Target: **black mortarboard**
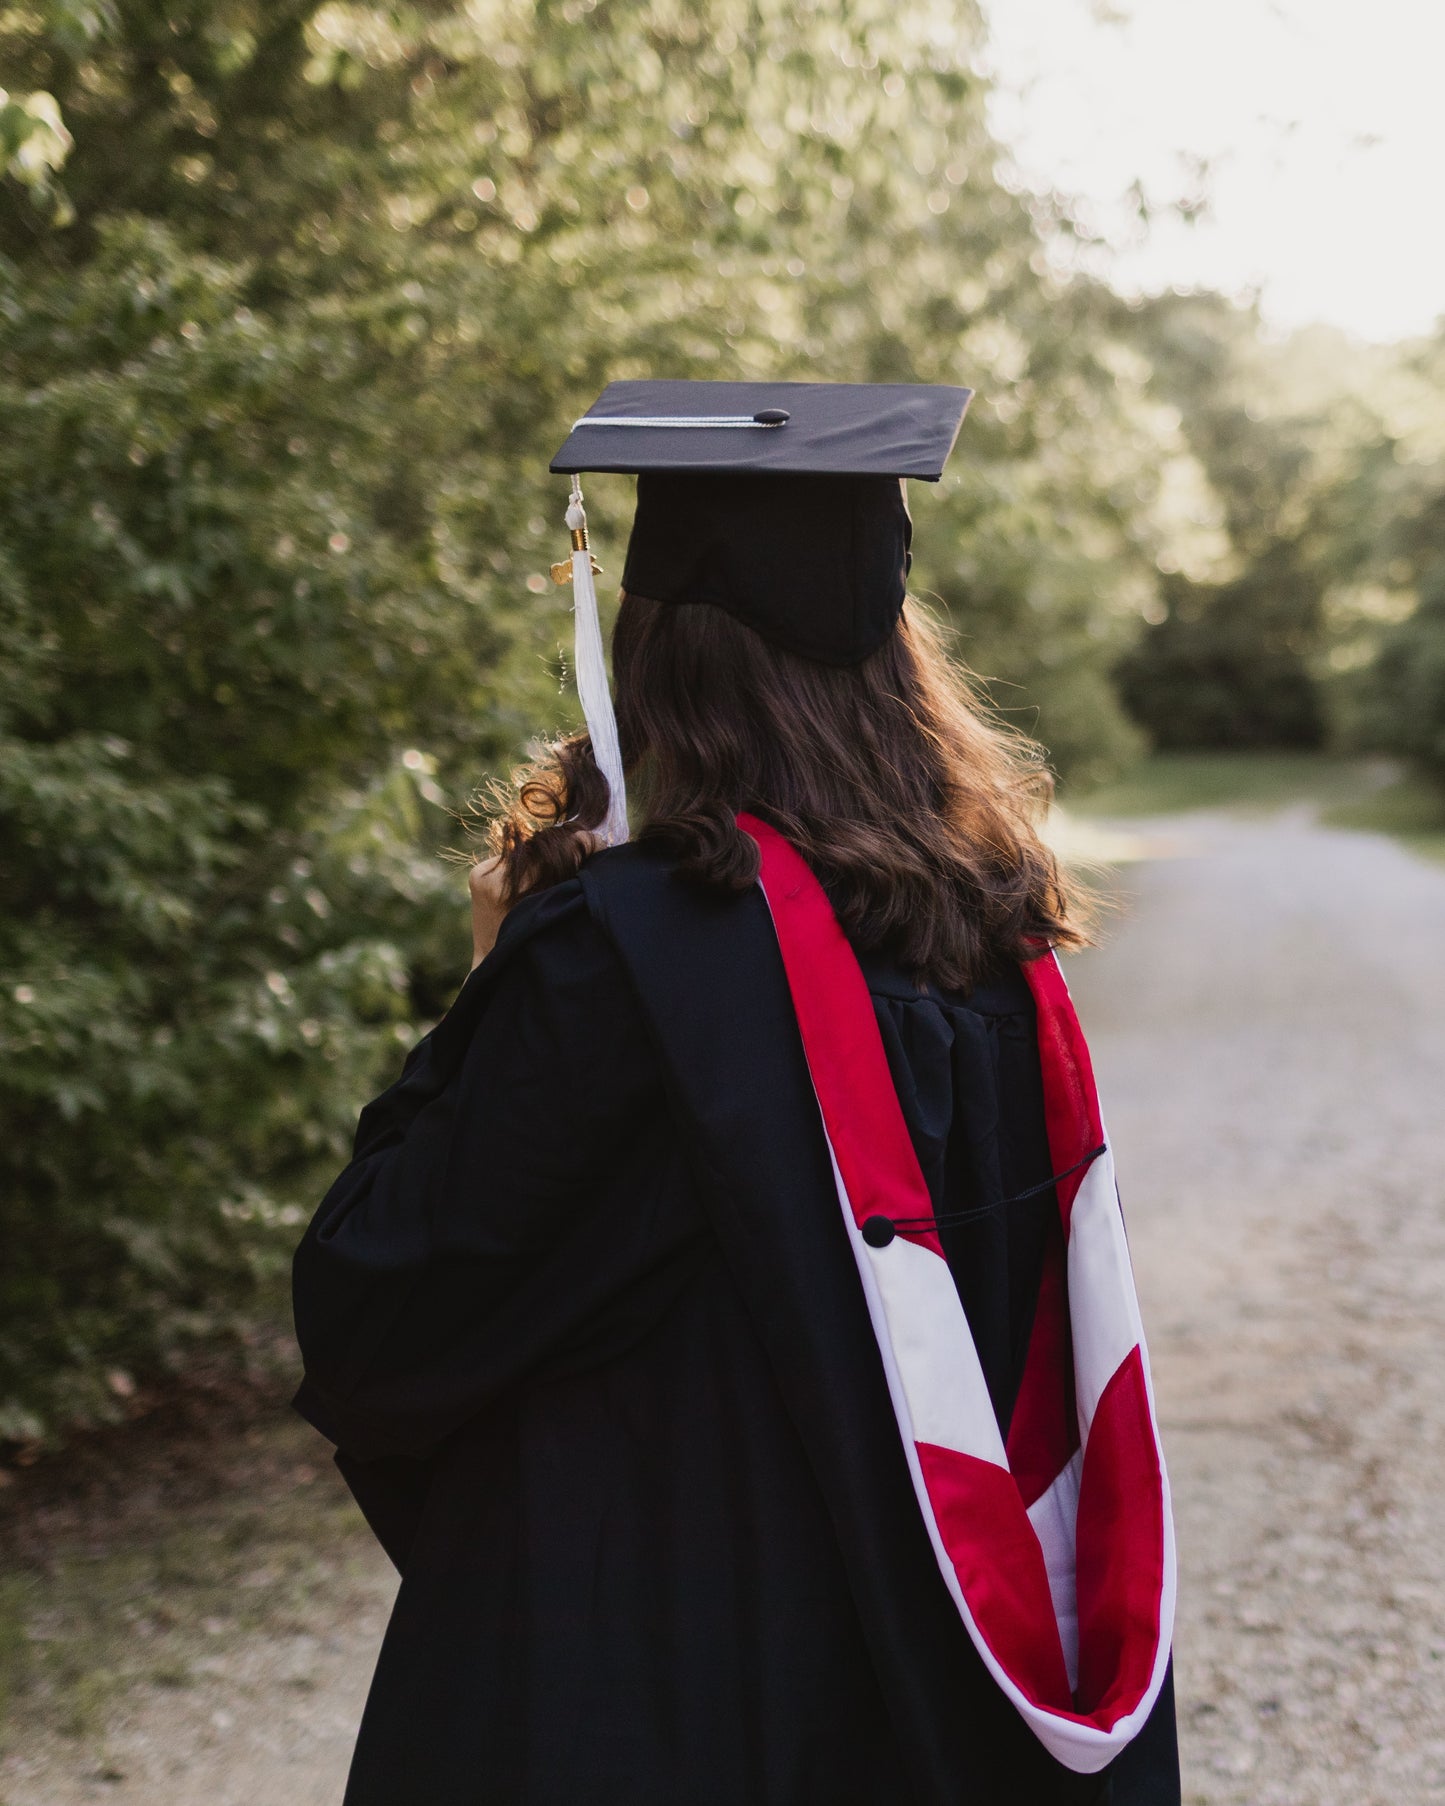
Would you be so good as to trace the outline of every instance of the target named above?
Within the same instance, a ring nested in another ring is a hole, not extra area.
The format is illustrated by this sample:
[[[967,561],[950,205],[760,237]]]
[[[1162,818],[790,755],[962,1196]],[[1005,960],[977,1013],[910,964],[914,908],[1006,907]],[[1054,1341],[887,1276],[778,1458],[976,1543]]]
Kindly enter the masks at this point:
[[[550,467],[557,472],[625,472],[638,474],[637,510],[622,579],[625,590],[667,603],[711,603],[730,612],[776,643],[825,663],[858,663],[887,638],[901,611],[910,559],[911,524],[899,478],[939,479],[972,394],[964,387],[751,382],[615,381],[576,425]]]
[[[910,561],[911,528],[902,479],[939,480],[973,393],[967,388],[936,385],[638,380],[613,382],[574,427],[550,467],[572,477],[572,567],[554,566],[554,575],[573,582],[578,632],[578,682],[598,761],[608,779],[614,804],[603,834],[613,842],[626,836],[622,774],[605,673],[578,472],[621,472],[638,476],[637,509],[622,578],[623,589],[667,604],[708,603],[730,612],[773,642],[824,663],[855,665],[886,641],[901,613]]]

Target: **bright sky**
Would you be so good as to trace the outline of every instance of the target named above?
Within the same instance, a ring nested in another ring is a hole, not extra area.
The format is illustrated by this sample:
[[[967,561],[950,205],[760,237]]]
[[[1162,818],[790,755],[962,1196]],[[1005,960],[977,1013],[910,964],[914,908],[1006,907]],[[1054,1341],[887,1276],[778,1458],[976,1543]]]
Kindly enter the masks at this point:
[[[1266,316],[1282,327],[1323,319],[1367,338],[1387,339],[1426,331],[1445,310],[1445,8],[1434,0],[1030,0],[984,0],[993,36],[994,124],[1031,186],[1055,187],[1080,198],[1117,247],[1108,267],[1114,282],[1131,291],[1203,284],[1236,293],[1258,287]],[[1142,243],[1123,199],[1138,178],[1151,201],[1178,199],[1197,187],[1190,160],[1207,163],[1211,214],[1193,225],[1159,218]]]

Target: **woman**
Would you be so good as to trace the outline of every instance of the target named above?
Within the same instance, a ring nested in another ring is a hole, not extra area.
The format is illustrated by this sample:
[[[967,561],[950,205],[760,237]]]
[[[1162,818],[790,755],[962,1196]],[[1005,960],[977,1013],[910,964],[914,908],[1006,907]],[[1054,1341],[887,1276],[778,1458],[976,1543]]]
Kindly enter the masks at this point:
[[[403,1579],[359,1737],[347,1806],[998,1806],[1179,1801],[1165,1621],[1154,1609],[1153,1681],[1084,1671],[1138,1663],[1090,1628],[1086,1589],[1102,1559],[1079,1542],[1079,1671],[1062,1676],[1059,1623],[1044,1596],[1058,1682],[1017,1628],[1012,1577],[1045,1559],[1013,1538],[966,1573],[971,1520],[949,1522],[947,1451],[899,1429],[933,1408],[907,1372],[915,1324],[886,1321],[901,1259],[957,1314],[998,1454],[957,1469],[1004,1482],[1024,1540],[1017,1418],[1035,1410],[1062,1295],[1061,1171],[1029,971],[1080,938],[1067,891],[1032,825],[1047,788],[1037,750],[986,722],[902,589],[908,530],[898,503],[860,478],[785,487],[778,520],[823,548],[866,525],[883,571],[833,642],[797,651],[796,571],[773,591],[754,565],[678,569],[678,547],[767,525],[770,485],[716,473],[643,482],[612,652],[622,759],[638,793],[632,845],[596,851],[610,796],[586,735],[562,742],[522,780],[472,881],[476,964],[454,1007],[362,1119],[355,1160],[324,1203],[296,1259],[297,1321],[309,1375],[298,1404],[325,1434]],[[1134,1509],[1116,1486],[1105,1520]]]

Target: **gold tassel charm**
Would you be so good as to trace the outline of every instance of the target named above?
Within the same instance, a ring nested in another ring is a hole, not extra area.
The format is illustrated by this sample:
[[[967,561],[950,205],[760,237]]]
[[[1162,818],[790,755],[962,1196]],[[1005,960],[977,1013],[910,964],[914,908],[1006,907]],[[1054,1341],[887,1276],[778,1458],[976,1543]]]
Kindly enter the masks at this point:
[[[573,581],[573,566],[571,558],[563,561],[552,563],[549,568],[552,580],[559,585],[565,585]],[[604,574],[603,567],[599,564],[594,555],[589,554],[591,570],[594,575]],[[586,550],[586,546],[578,546],[577,550]],[[574,532],[574,542],[577,536]]]

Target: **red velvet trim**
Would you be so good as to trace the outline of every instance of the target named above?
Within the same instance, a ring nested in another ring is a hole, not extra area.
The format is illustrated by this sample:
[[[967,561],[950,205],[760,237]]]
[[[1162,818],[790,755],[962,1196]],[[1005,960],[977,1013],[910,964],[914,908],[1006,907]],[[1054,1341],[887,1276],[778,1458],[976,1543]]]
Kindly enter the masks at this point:
[[[1055,1222],[1046,1245],[1041,1283],[1023,1376],[1010,1423],[1006,1447],[1009,1464],[1025,1508],[1031,1507],[1052,1483],[1079,1447],[1079,1438],[1063,1232]]]
[[[1047,1134],[1054,1171],[1062,1173],[1083,1159],[1104,1140],[1091,1059],[1062,972],[1052,952],[1022,965],[1034,996]],[[1060,1181],[1057,1190],[1061,1219],[1067,1236],[1073,1202],[1089,1168]]]
[[[1032,1703],[1053,1712],[1072,1715],[1074,1707],[1041,1548],[1031,1524],[1021,1510],[1018,1492],[1008,1471],[992,1463],[945,1448],[919,1442],[917,1452],[937,1522],[977,1628],[999,1664]]]
[[[1164,1572],[1164,1512],[1161,1466],[1153,1427],[1140,1347],[1136,1346],[1107,1383],[1093,1417],[1083,1460],[1076,1544],[1080,1646],[1078,1707],[1107,1728],[1136,1707],[1150,1682],[1158,1643],[1160,1604]]]
[[[769,904],[815,1090],[856,1221],[880,1214],[892,1220],[930,1218],[934,1209],[898,1100],[870,998],[860,967],[820,884],[796,850],[773,828],[756,818],[742,813],[737,823],[758,842],[762,857],[761,882]],[[898,1231],[943,1258],[936,1231]]]

